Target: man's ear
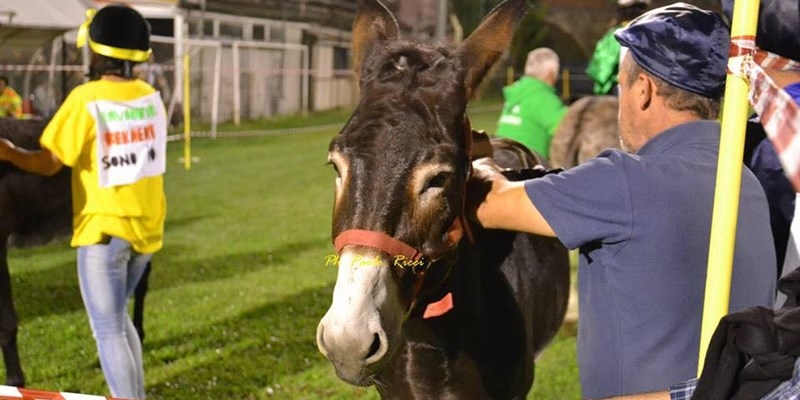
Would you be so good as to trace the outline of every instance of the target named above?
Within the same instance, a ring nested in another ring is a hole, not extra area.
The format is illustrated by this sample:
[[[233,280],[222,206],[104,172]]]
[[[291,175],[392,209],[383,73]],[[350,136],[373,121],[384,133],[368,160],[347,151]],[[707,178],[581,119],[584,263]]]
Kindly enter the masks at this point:
[[[647,110],[652,104],[656,94],[657,94],[657,89],[655,81],[651,77],[641,71],[636,78],[633,92],[636,97],[636,105],[641,110]]]
[[[550,76],[551,82],[551,86],[555,86],[558,81],[559,75],[559,71],[557,70],[555,71],[551,71]]]

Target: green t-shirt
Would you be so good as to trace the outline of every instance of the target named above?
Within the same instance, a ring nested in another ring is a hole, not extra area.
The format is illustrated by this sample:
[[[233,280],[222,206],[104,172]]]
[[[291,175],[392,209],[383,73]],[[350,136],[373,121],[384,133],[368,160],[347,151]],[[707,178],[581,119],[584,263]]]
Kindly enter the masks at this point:
[[[622,24],[607,31],[601,39],[597,43],[588,67],[586,73],[594,80],[594,93],[599,95],[610,94],[617,82],[618,71],[620,59],[621,46],[614,36],[615,31],[623,26]]]
[[[518,141],[545,158],[549,158],[550,142],[555,131],[566,112],[567,108],[555,92],[555,88],[537,79],[525,76],[510,86],[505,87],[503,91],[505,100],[504,107],[498,122],[497,136],[504,137]]]

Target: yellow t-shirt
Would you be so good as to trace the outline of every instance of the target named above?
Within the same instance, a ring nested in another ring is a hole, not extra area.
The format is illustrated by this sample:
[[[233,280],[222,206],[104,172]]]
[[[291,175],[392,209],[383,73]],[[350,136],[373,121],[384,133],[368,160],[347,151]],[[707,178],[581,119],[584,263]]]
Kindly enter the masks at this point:
[[[140,80],[120,82],[101,79],[80,85],[72,91],[46,127],[40,140],[41,144],[72,169],[73,234],[71,245],[75,247],[100,243],[107,236],[119,237],[130,242],[138,253],[153,253],[162,248],[166,205],[162,176],[166,158],[166,114],[163,103],[154,88]]]
[[[4,90],[0,91],[0,117],[15,118],[22,118],[22,100],[19,94],[11,87],[6,87]]]

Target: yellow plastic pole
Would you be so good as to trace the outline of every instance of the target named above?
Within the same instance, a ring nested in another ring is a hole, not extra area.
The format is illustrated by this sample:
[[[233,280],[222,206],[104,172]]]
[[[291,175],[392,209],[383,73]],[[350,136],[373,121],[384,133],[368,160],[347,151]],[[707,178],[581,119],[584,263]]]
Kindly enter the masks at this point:
[[[567,69],[562,69],[562,94],[561,96],[563,100],[568,100],[571,95],[570,90],[571,92],[570,83],[570,71]]]
[[[191,138],[190,134],[191,130],[190,83],[190,56],[186,52],[183,57],[183,103],[184,125],[184,166],[187,171],[191,168]]]
[[[514,71],[513,67],[508,67],[506,71],[506,80],[507,86],[509,86],[514,83]]]
[[[741,173],[746,124],[749,110],[748,95],[748,82],[729,71],[726,80],[726,88],[722,112],[721,135],[710,241],[709,254],[698,365],[698,377],[702,371],[709,341],[721,318],[728,313],[730,294],[730,290],[741,184]],[[736,0],[734,4],[731,28],[731,38],[755,37],[758,20],[759,0]]]

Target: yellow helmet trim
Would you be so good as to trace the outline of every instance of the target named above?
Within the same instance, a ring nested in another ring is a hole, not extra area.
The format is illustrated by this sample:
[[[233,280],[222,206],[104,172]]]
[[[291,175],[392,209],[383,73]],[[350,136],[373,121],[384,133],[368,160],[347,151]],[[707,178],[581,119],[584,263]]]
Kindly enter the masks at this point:
[[[143,62],[148,61],[152,52],[152,49],[145,50],[119,48],[94,42],[89,36],[89,27],[93,18],[98,10],[91,8],[86,10],[86,20],[79,28],[77,36],[76,44],[78,48],[82,48],[88,42],[90,49],[95,53],[112,58],[132,61],[137,62]]]
[[[135,49],[127,49],[114,47],[97,43],[90,39],[88,40],[90,49],[95,53],[112,58],[132,61],[137,62],[144,62],[148,60],[152,52],[152,48],[146,51]]]
[[[88,34],[89,27],[97,10],[93,8],[86,9],[86,19],[80,26],[77,34],[76,43],[76,48],[81,48],[86,45]]]

